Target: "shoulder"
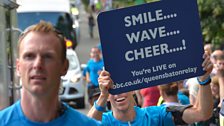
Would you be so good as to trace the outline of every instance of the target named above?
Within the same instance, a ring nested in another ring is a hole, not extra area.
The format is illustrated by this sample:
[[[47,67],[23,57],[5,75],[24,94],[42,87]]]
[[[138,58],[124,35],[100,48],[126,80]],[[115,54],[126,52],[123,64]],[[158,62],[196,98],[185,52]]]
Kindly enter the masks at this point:
[[[107,111],[109,112],[104,112],[102,116],[104,118],[114,118],[112,114],[112,111]]]
[[[89,67],[93,67],[92,66],[94,63],[95,62],[91,59],[89,59],[87,63],[87,68],[86,66],[87,70]]]
[[[159,117],[163,118],[167,118],[165,117],[167,116],[171,116],[171,114],[169,115],[169,112],[166,111],[166,107],[164,106],[149,106],[151,107],[141,108],[143,112],[144,110],[145,114],[151,116],[149,117],[157,118],[161,118]]]
[[[107,111],[109,112],[104,112],[102,116],[102,123],[105,125],[112,124],[116,124],[117,122],[117,121],[114,117],[112,113],[112,111]]]
[[[145,111],[149,113],[158,112],[163,112],[164,111],[165,112],[166,111],[166,107],[164,106],[151,106],[149,107],[143,108],[141,109],[145,109]],[[156,113],[154,114],[158,114],[160,113]]]
[[[94,61],[90,58],[87,62],[87,65],[93,62]]]
[[[182,119],[183,113],[185,110],[186,109],[192,107],[192,105],[177,105],[175,106],[169,106],[167,107],[167,111],[172,113],[172,116],[175,124],[180,125],[184,125],[187,123]]]
[[[88,117],[85,115],[72,108],[67,105],[66,104],[67,108],[67,109],[65,113],[66,116],[64,116],[68,118],[66,120],[73,124],[74,125],[90,126],[100,126],[101,124],[100,122]]]
[[[166,107],[164,106],[151,106],[149,107],[142,108],[136,107],[135,106],[135,110],[137,114],[138,120],[144,121],[143,120],[149,120],[146,122],[148,123],[160,126],[165,126],[163,125],[170,126],[175,126],[173,121],[171,113],[166,111]],[[144,119],[142,120],[140,119]]]
[[[163,106],[149,106],[151,107],[146,107],[145,110],[146,114],[152,118],[152,120],[156,121],[154,120],[156,120],[163,124],[168,124],[170,126],[174,126],[174,122],[173,121],[171,112],[167,111],[167,107]]]
[[[16,103],[0,111],[0,124],[1,126],[8,125],[11,123],[16,122],[19,120],[19,113],[18,109],[19,107],[17,106],[21,105],[19,103],[21,102],[16,102]]]

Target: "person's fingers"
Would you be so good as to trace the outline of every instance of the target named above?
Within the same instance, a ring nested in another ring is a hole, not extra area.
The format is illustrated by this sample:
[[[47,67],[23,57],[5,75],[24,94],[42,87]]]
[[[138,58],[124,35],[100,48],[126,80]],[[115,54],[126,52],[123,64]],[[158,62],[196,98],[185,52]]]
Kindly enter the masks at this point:
[[[110,79],[110,75],[109,72],[108,72],[104,70],[100,73],[100,75],[98,79],[99,84],[101,92],[105,94],[109,92],[108,91],[111,87],[112,89],[113,83],[113,82],[111,78]]]
[[[112,87],[113,83],[112,79],[108,77],[105,77],[108,79],[103,80],[103,83],[107,88],[108,89]]]
[[[211,72],[213,68],[213,64],[211,63],[207,65],[205,69],[207,72]]]
[[[210,72],[212,70],[213,66],[213,64],[209,61],[211,60],[209,60],[205,62],[204,70],[208,72]]]
[[[204,60],[202,64],[203,70],[209,72],[210,72],[213,67],[213,64],[211,62],[209,54],[208,54],[205,52],[203,56]]]
[[[104,70],[102,70],[100,74],[100,76],[110,76],[110,73]]]
[[[206,53],[204,53],[203,58],[204,60],[202,64],[202,67],[204,67],[210,62],[210,58],[208,54]]]
[[[208,59],[206,62],[205,60],[205,66],[204,64],[205,72],[208,68],[208,66],[212,65],[210,61],[209,63]]]

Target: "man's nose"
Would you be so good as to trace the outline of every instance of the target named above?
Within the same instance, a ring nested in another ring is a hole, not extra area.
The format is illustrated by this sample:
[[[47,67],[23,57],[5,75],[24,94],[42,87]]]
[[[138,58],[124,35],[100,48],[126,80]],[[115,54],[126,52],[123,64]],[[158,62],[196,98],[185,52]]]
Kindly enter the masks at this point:
[[[34,69],[42,69],[43,63],[43,58],[40,57],[42,56],[37,56],[34,61],[34,66],[33,64]]]

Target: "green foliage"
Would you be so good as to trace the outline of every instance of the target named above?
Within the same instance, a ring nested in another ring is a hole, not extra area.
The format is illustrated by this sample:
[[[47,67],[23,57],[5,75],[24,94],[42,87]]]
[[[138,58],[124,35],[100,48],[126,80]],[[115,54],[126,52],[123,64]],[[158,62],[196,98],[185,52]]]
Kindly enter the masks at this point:
[[[135,0],[113,0],[113,7],[116,8],[118,7],[116,6],[122,7],[126,7],[134,5]]]
[[[154,2],[157,1],[161,1],[159,0],[145,0],[146,3]]]
[[[197,0],[198,4],[199,12],[201,23],[203,38],[205,43],[212,43],[216,49],[217,48],[224,47],[224,0]],[[137,0],[113,0],[113,6],[115,7],[118,5],[124,7],[134,5]],[[88,7],[88,1],[90,0],[82,0],[86,7],[87,5]],[[146,0],[144,1],[148,3],[151,2],[158,1],[160,0]]]
[[[198,2],[199,13],[201,21],[202,32],[205,44],[206,43],[212,43],[215,47],[216,48],[220,48],[224,43],[224,1],[222,0],[200,0],[196,1]]]
[[[82,2],[84,5],[86,12],[88,7],[89,1],[90,0],[82,0]]]
[[[198,4],[199,12],[201,23],[202,31],[204,42],[205,43],[212,43],[215,49],[216,48],[223,48],[224,46],[224,0],[197,0]],[[159,1],[160,0],[144,0],[148,3],[149,2]]]

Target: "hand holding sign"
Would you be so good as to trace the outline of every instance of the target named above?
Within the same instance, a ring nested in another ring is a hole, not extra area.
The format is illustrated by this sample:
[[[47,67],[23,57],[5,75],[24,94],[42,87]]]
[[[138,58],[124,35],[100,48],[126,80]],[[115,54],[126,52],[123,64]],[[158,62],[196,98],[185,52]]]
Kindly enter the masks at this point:
[[[108,91],[111,87],[112,89],[113,83],[113,82],[111,78],[110,77],[110,73],[104,70],[103,70],[100,75],[98,79],[99,85],[101,92],[101,94],[107,97],[108,97],[109,93]]]

